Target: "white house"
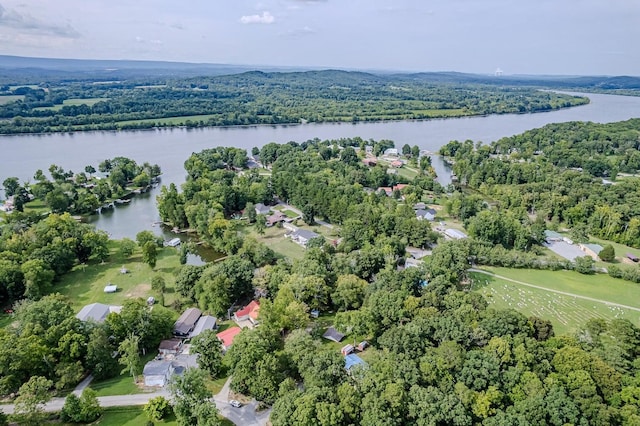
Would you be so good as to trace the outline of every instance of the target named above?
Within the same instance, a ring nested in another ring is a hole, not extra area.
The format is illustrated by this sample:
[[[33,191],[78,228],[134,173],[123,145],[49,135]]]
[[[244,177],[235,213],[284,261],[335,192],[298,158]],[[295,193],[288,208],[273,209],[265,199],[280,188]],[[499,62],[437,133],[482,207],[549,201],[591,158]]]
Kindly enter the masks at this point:
[[[286,235],[299,245],[305,247],[311,239],[321,236],[314,232],[302,229],[298,229]]]
[[[418,209],[415,211],[417,219],[422,220],[434,221],[437,213],[436,210],[432,209]]]
[[[92,321],[102,323],[111,312],[120,313],[122,306],[107,305],[99,303],[95,303],[88,305],[84,306],[76,316],[79,320],[84,321]]]
[[[145,365],[143,370],[144,384],[149,387],[164,387],[168,382],[175,369],[171,361],[163,360],[152,360]]]

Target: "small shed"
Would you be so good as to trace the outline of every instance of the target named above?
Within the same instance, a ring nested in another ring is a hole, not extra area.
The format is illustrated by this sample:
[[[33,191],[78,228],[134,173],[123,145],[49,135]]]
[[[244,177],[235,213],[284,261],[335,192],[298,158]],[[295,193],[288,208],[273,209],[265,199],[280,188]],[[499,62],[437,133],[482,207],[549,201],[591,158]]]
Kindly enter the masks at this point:
[[[172,247],[176,247],[181,244],[181,240],[178,238],[174,238],[164,243],[165,246]]]
[[[358,344],[357,349],[358,351],[363,352],[369,345],[370,344],[366,341],[363,341]]]
[[[323,338],[337,342],[339,342],[344,338],[344,334],[343,334],[339,332],[333,327],[329,327],[325,333],[323,334]]]
[[[346,356],[354,352],[354,346],[350,344],[348,344],[341,348],[341,354],[345,356]]]
[[[310,316],[315,319],[317,319],[318,318],[320,313],[319,310],[315,309],[314,309],[310,311]]]
[[[107,293],[113,293],[117,292],[117,285],[109,283],[108,285],[104,287],[104,292]]]

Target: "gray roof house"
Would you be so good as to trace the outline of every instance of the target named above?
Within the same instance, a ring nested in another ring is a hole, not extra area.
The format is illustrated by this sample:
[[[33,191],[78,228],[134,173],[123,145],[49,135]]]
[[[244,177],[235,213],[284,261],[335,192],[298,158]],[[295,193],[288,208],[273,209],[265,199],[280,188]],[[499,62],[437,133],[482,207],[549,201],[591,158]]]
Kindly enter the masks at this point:
[[[206,330],[215,330],[217,321],[216,317],[210,316],[201,316],[198,320],[195,326],[189,336],[191,338],[198,336],[200,334]]]
[[[437,213],[436,210],[432,209],[418,209],[415,211],[417,219],[421,220],[425,219],[429,221],[434,221]]]
[[[84,321],[92,321],[100,323],[104,322],[109,313],[114,312],[119,313],[123,307],[119,306],[115,306],[107,305],[99,303],[95,303],[88,305],[84,306],[76,316],[79,320]]]
[[[174,326],[174,335],[182,337],[187,337],[191,332],[194,328],[196,323],[201,315],[201,311],[196,308],[189,308],[182,314],[176,322]]]
[[[165,386],[168,382],[175,369],[171,361],[163,360],[152,360],[145,365],[143,371],[144,382],[145,386],[154,387],[158,386],[161,387]]]
[[[287,235],[294,241],[301,246],[306,247],[307,243],[312,239],[321,236],[314,232],[302,229],[298,229]]]
[[[261,203],[257,203],[255,206],[255,208],[256,214],[260,215],[261,214],[266,215],[270,214],[271,208]]]

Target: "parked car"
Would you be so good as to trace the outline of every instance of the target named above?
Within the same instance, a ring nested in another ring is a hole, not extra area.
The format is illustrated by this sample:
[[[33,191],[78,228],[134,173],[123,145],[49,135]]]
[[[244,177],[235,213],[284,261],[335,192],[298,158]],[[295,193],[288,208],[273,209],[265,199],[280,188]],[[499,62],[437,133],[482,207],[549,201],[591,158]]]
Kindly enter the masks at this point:
[[[235,408],[240,408],[242,405],[239,401],[235,400],[231,400],[230,403],[231,406]]]

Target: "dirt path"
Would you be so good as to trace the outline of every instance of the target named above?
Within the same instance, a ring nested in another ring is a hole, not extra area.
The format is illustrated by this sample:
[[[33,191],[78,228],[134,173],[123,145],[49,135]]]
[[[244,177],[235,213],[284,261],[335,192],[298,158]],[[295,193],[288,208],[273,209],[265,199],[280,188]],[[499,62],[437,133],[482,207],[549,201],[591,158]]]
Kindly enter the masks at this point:
[[[613,306],[640,312],[640,308],[633,307],[626,305],[610,302],[598,299],[562,291],[550,289],[532,284],[516,280],[506,277],[495,274],[487,271],[472,268],[468,271],[487,275],[507,281],[520,285],[533,288],[580,299],[595,302],[602,303],[609,306]]]

